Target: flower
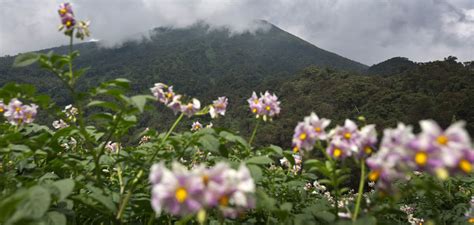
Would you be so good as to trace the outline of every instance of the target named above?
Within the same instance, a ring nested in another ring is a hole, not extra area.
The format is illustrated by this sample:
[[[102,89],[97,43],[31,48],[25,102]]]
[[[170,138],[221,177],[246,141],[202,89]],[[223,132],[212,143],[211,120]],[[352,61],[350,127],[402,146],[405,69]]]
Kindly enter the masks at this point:
[[[203,206],[202,202],[202,198],[204,190],[204,184],[201,178],[191,173],[180,164],[175,162],[172,167],[172,172],[162,165],[152,166],[152,173],[150,173],[150,180],[153,185],[152,190],[152,197],[151,204],[158,216],[164,210],[173,215],[185,216],[185,215],[197,213]]]
[[[191,131],[196,131],[203,128],[202,124],[198,121],[194,121],[196,122],[193,122],[192,126]]]
[[[36,117],[37,111],[38,106],[34,104],[30,104],[32,105],[24,105],[22,108],[24,119],[23,117],[23,122],[27,124],[32,123]]]
[[[453,124],[445,130],[442,130],[437,123],[431,120],[420,121],[420,126],[422,130],[420,136],[424,136],[427,140],[432,148],[436,150],[440,151],[442,162],[446,168],[451,168],[456,167],[456,164],[462,156],[461,150],[466,148],[470,148],[471,142],[469,136],[464,128],[465,124],[464,122],[457,122]]]
[[[213,123],[211,121],[209,124],[204,127],[207,128],[212,128],[213,127]]]
[[[295,129],[292,141],[293,143],[294,149],[293,147],[294,152],[298,152],[301,149],[308,151],[312,150],[316,141],[317,133],[313,127],[308,124],[310,123],[303,122],[299,122]]]
[[[259,115],[262,107],[262,105],[259,98],[258,98],[256,93],[254,92],[253,91],[252,95],[247,101],[249,104],[250,109],[253,114],[256,114],[257,118],[258,118]]]
[[[203,165],[197,165],[194,169],[190,171],[177,162],[173,163],[172,170],[167,169],[162,161],[161,163],[152,165],[149,177],[152,188],[152,207],[158,215],[162,210],[174,215],[183,216],[196,213],[204,208],[216,208],[220,209],[224,216],[234,218],[244,210],[255,207],[253,195],[255,191],[255,184],[247,168],[243,163],[238,170],[231,169],[227,163],[218,163],[214,167],[208,168]]]
[[[4,115],[7,119],[12,125],[17,125],[22,123],[23,121],[24,116],[23,109],[22,111],[23,106],[22,102],[15,98],[13,99],[11,99],[7,107],[7,109]]]
[[[316,134],[316,138],[319,140],[325,140],[327,139],[327,135],[325,131],[326,127],[330,124],[331,121],[327,119],[323,118],[320,119],[313,111],[310,115],[310,116],[305,117],[304,121],[310,125],[311,126],[312,126]]]
[[[66,28],[66,32],[73,30],[76,23],[76,21],[74,17],[74,13],[73,13],[71,4],[69,3],[63,3],[61,4],[60,4],[58,12],[61,20],[62,25],[61,25],[59,29],[61,30],[64,28]]]
[[[0,113],[4,113],[6,109],[6,105],[4,104],[3,100],[0,100]]]
[[[333,130],[331,131],[330,136],[332,140],[332,141],[337,140],[336,142],[344,142],[339,144],[338,145],[345,148],[340,150],[346,151],[359,152],[361,144],[361,135],[356,124],[352,120],[346,119],[343,127],[339,126],[338,126]],[[352,155],[352,153],[347,153],[348,156]]]
[[[217,118],[219,114],[223,116],[225,115],[226,109],[228,104],[228,100],[227,97],[223,96],[224,97],[219,97],[217,100],[213,101],[213,105],[210,108],[209,112],[211,116],[211,118]]]
[[[90,27],[90,21],[79,21],[77,25],[76,26],[76,38],[78,38],[82,40],[86,37],[89,37],[90,35],[89,25]]]
[[[381,142],[380,149],[378,152],[370,156],[366,161],[367,164],[371,170],[368,176],[369,181],[377,182],[378,187],[385,190],[390,190],[392,187],[392,182],[395,180],[405,178],[404,174],[406,166],[407,150],[406,146],[415,139],[411,126],[406,126],[402,123],[399,123],[396,129],[384,129],[384,135]]]
[[[279,103],[278,98],[275,94],[271,94],[267,91],[262,95],[261,93],[259,99],[254,91],[252,95],[247,101],[249,104],[250,109],[252,113],[256,115],[256,119],[262,117],[264,121],[270,120],[275,116],[279,114],[281,109],[280,106],[280,101]]]
[[[335,159],[344,159],[344,158],[352,156],[352,153],[351,148],[348,142],[346,142],[340,139],[332,139],[329,145],[326,150],[327,154],[331,157]]]
[[[175,115],[182,110],[182,105],[181,100],[180,100],[182,96],[180,95],[175,95],[172,100],[167,106],[169,108],[173,111]]]
[[[75,116],[79,113],[77,108],[72,106],[73,105],[67,105],[62,112],[64,112],[65,113],[68,120],[74,122],[76,121],[76,117]]]
[[[376,148],[377,140],[377,132],[375,128],[375,125],[367,125],[360,129],[360,144],[359,148],[360,148],[359,152],[359,156],[368,156],[372,154]]]
[[[201,105],[200,101],[194,98],[193,97],[192,101],[185,105],[182,105],[181,108],[182,113],[183,113],[189,117],[193,116],[194,114],[200,110]]]
[[[111,143],[113,142],[110,141],[106,144],[105,149],[112,153],[118,153],[121,147],[119,143],[115,142]]]
[[[53,128],[57,129],[61,129],[64,128],[69,127],[69,125],[61,119],[59,120],[53,121],[52,125],[53,127]]]
[[[167,104],[174,100],[175,94],[173,90],[173,86],[168,86],[162,83],[155,83],[154,87],[150,89],[152,93],[158,101],[166,105]],[[166,91],[163,89],[167,88],[167,90]]]
[[[294,174],[296,174],[301,170],[302,166],[302,159],[301,155],[297,154],[293,154],[293,156],[295,163],[292,167],[291,164],[286,158],[284,158],[280,159],[280,163],[281,165],[286,167],[290,169]]]

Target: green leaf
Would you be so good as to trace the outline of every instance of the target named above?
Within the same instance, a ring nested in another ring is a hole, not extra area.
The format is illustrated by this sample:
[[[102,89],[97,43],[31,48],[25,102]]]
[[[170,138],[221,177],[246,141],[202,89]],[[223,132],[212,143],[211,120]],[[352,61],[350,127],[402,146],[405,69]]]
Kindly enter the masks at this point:
[[[274,162],[273,160],[265,156],[256,156],[254,157],[253,157],[247,160],[246,161],[247,164],[257,164],[261,165],[270,164]]]
[[[205,149],[203,150],[209,151],[214,153],[218,153],[219,151],[219,146],[220,144],[218,139],[212,135],[203,135],[199,140],[199,144]]]
[[[262,179],[263,175],[262,171],[260,167],[255,165],[249,165],[247,166],[252,176],[252,177],[255,181],[256,182],[260,181]]]
[[[143,112],[144,110],[145,104],[146,106],[146,101],[149,99],[153,99],[153,97],[149,95],[137,95],[132,97],[131,96],[131,100],[135,106],[139,109],[140,112]]]
[[[327,211],[317,211],[319,212],[315,212],[314,215],[316,217],[329,223],[333,222],[335,219],[336,218],[335,215]]]
[[[39,60],[40,55],[36,53],[23,53],[25,54],[21,54],[16,57],[13,64],[13,67],[24,67],[32,64]]]
[[[74,189],[75,184],[73,180],[71,179],[64,179],[54,182],[53,184],[59,191],[59,201],[61,201],[68,197],[73,191]]]
[[[52,225],[65,225],[67,224],[67,220],[65,215],[58,212],[52,211],[47,213],[47,224]]]
[[[271,145],[267,148],[276,154],[280,156],[282,155],[283,151],[281,147],[273,145]]]

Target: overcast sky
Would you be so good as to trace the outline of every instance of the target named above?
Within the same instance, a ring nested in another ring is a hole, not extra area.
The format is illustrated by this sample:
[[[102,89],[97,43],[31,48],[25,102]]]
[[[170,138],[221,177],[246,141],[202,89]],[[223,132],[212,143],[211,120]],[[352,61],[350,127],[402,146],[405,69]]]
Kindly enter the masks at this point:
[[[264,19],[295,35],[319,47],[366,64],[371,65],[395,56],[404,56],[416,61],[426,61],[444,58],[449,55],[456,55],[461,61],[474,60],[474,0],[73,0],[72,2],[77,18],[91,20],[92,38],[101,40],[111,45],[120,43],[131,35],[144,32],[154,27],[163,26],[185,27],[202,20],[214,27],[228,26],[236,33],[258,29],[251,21],[258,19]],[[41,49],[66,44],[68,40],[56,32],[58,24],[57,5],[63,1],[49,0],[0,0],[0,55],[11,55],[21,52]]]

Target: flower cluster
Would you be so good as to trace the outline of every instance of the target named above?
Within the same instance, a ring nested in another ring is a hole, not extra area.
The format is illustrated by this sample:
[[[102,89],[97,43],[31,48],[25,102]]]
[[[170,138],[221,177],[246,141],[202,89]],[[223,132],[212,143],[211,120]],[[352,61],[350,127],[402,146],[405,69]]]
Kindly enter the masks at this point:
[[[62,24],[58,27],[60,31],[64,29],[66,35],[71,36],[74,31],[75,28],[76,30],[76,38],[78,38],[82,40],[86,37],[90,36],[89,26],[90,22],[88,21],[81,21],[77,22],[75,18],[74,13],[72,9],[72,5],[69,3],[63,3],[59,5],[58,13],[60,17],[61,23]]]
[[[176,94],[173,90],[173,86],[168,86],[162,83],[156,83],[153,88],[150,89],[155,98],[160,102],[164,104],[171,109],[172,109],[175,114],[179,112],[183,113],[189,117],[190,117],[197,113],[201,109],[201,105],[200,101],[194,98],[187,104],[181,102],[182,95]]]
[[[464,122],[458,122],[453,124],[444,131],[436,122],[429,120],[420,121],[421,133],[415,135],[412,131],[412,127],[400,123],[396,129],[386,129],[380,147],[380,151],[367,159],[367,163],[371,170],[368,178],[373,181],[378,180],[377,185],[384,189],[390,189],[391,184],[394,180],[406,178],[405,174],[417,171],[429,173],[436,176],[441,179],[446,179],[450,174],[461,173],[468,174],[473,171],[474,157],[474,153],[469,136],[464,128]]]
[[[223,96],[224,97],[220,97],[216,100],[212,102],[214,103],[210,106],[209,114],[210,113],[211,118],[216,118],[220,115],[224,116],[225,114],[228,103],[228,101],[227,97]]]
[[[78,109],[74,107],[71,105],[67,105],[62,112],[65,114],[67,122],[66,121],[62,120],[64,119],[55,120],[52,124],[53,128],[58,129],[62,129],[70,126],[69,125],[68,122],[74,123],[76,120],[76,116],[78,113]]]
[[[271,119],[279,114],[281,109],[280,106],[280,102],[278,101],[278,97],[274,94],[270,94],[267,90],[264,94],[260,93],[260,97],[259,98],[255,92],[252,93],[252,96],[246,101],[249,103],[250,111],[254,114],[255,114],[257,118],[262,117],[264,121],[271,120]]]
[[[313,149],[315,144],[317,140],[327,140],[327,134],[324,129],[330,124],[330,120],[323,118],[320,119],[315,113],[311,113],[311,116],[305,117],[303,122],[299,122],[296,127],[292,142],[293,152],[298,152],[302,149],[306,151],[309,151]]]
[[[286,167],[290,169],[290,171],[296,174],[302,169],[302,159],[301,155],[297,154],[293,154],[293,156],[295,163],[292,167],[291,164],[291,163],[285,158],[280,159],[280,163],[281,165]]]
[[[158,215],[163,211],[167,212],[173,215],[184,216],[196,213],[202,209],[219,208],[225,217],[234,218],[246,210],[255,207],[255,201],[253,197],[255,190],[255,184],[247,167],[242,164],[238,170],[230,168],[228,164],[224,163],[220,163],[210,168],[200,165],[191,170],[189,170],[182,165],[174,162],[170,171],[163,163],[156,164],[152,166],[149,178],[152,185],[152,198],[151,203],[153,208]]]
[[[105,148],[108,152],[113,153],[118,153],[120,151],[121,147],[120,143],[114,142],[113,142],[110,141],[106,143]]]
[[[411,225],[415,225],[424,224],[424,219],[420,218],[418,218],[414,217],[414,213],[416,208],[414,206],[404,205],[400,207],[400,209],[401,211],[407,214],[407,220],[410,224]]]
[[[367,125],[363,127],[359,130],[358,126],[352,120],[346,119],[344,125],[345,126],[338,126],[331,131],[329,135],[330,141],[329,145],[327,149],[327,153],[332,157],[336,159],[341,159],[347,157],[353,156],[360,157],[364,157],[370,155],[374,150],[377,143],[377,133],[374,125]]]
[[[20,101],[18,99],[14,98],[15,99],[11,99],[8,105],[5,105],[3,101],[1,99],[0,102],[0,113],[3,113],[4,117],[13,125],[15,125],[28,124],[33,122],[36,116],[38,106],[34,104],[29,105],[25,105]]]

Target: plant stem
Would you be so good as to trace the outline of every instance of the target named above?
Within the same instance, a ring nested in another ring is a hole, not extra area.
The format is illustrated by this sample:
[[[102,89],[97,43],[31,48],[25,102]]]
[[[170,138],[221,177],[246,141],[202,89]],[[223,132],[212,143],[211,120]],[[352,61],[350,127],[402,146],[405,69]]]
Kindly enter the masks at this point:
[[[138,182],[142,177],[144,174],[144,169],[141,169],[133,180],[132,180],[130,188],[120,205],[119,211],[118,211],[116,219],[120,221],[122,217],[126,207],[131,197],[131,195],[135,189]],[[165,136],[162,140],[160,144],[161,147],[166,141],[170,135],[171,134],[182,119],[184,115],[184,113],[182,113],[176,120]],[[151,163],[157,155],[158,151],[161,148],[158,148],[154,153],[152,157],[149,159],[147,164]]]
[[[340,219],[339,218],[338,211],[339,213],[338,204],[338,193],[339,195],[337,180],[336,169],[336,165],[337,164],[333,163],[332,170],[332,177],[334,188],[335,194],[334,198],[335,202],[335,212],[336,220]]]
[[[355,209],[352,220],[355,221],[356,221],[358,214],[360,210],[360,205],[364,188],[365,182],[365,163],[364,159],[361,159],[360,164],[361,162],[361,170],[359,187],[357,199]]]
[[[257,130],[260,122],[260,119],[257,119],[257,122],[254,128],[251,136],[249,140],[249,145],[251,146],[252,143],[256,135]]]

